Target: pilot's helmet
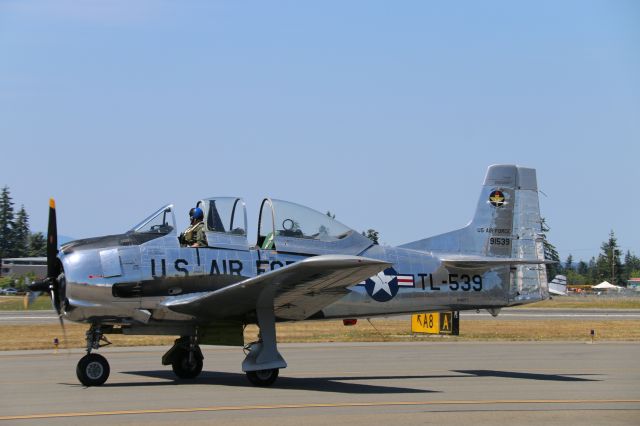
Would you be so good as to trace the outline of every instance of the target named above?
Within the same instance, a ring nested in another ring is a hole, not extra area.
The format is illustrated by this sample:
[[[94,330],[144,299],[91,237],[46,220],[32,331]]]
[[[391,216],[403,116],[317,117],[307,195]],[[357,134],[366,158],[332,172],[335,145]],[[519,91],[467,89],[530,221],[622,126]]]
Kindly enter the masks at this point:
[[[196,207],[193,211],[192,218],[195,220],[202,220],[204,217],[203,210],[198,207]]]
[[[193,219],[193,215],[194,215],[195,208],[191,208],[189,211],[189,215],[190,219]]]

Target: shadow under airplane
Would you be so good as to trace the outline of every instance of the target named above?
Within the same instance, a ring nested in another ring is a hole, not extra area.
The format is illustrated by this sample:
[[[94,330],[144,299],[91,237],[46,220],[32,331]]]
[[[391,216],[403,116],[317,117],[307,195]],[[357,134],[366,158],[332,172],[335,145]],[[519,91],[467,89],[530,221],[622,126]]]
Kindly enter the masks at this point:
[[[588,381],[602,381],[597,379],[590,379],[573,376],[595,376],[598,374],[573,374],[569,375],[549,374],[530,373],[489,370],[451,370],[455,372],[478,377],[493,377],[508,378],[532,380],[543,381],[556,381],[565,382]]]
[[[544,381],[571,382],[594,382],[602,380],[575,376],[597,376],[597,374],[576,374],[566,375],[487,370],[451,370],[452,374],[426,375],[380,375],[297,378],[293,377],[280,377],[278,383],[272,388],[354,394],[399,394],[440,393],[440,391],[403,387],[374,385],[349,382],[356,381],[433,379],[461,379],[477,377],[492,377]],[[192,385],[196,384],[241,387],[246,387],[247,381],[245,374],[213,371],[204,372],[196,379],[177,379],[169,370],[156,370],[154,371],[127,371],[121,373],[132,375],[165,380],[163,381],[124,382],[109,383],[102,386],[109,387],[136,387],[159,386]]]
[[[342,381],[355,380],[363,380],[428,378],[432,376],[401,376],[335,377],[294,378],[285,376],[279,378],[278,382],[271,388],[329,392],[355,394],[385,394],[434,393],[438,391],[390,386],[370,385],[357,383],[346,383]],[[108,387],[157,386],[188,384],[206,384],[224,386],[247,387],[247,380],[244,374],[212,371],[204,372],[195,380],[177,380],[171,371],[163,370],[154,371],[134,371],[122,372],[127,374],[167,380],[160,382],[155,381],[149,382],[109,383],[102,385]]]

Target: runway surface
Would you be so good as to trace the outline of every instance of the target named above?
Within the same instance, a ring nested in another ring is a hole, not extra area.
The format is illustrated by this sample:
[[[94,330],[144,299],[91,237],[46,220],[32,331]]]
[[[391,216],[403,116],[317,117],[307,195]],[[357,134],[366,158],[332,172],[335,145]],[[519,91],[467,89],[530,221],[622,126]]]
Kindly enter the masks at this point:
[[[525,319],[561,319],[563,318],[581,320],[600,320],[613,319],[617,320],[634,319],[640,319],[640,310],[636,309],[570,309],[512,308],[502,309],[499,315],[500,319],[518,320]],[[0,325],[50,324],[54,324],[58,323],[58,318],[54,311],[45,310],[47,311],[0,311]],[[466,320],[481,319],[487,319],[492,317],[485,309],[479,312],[473,311],[465,311],[461,312],[461,318]],[[390,317],[396,319],[405,319],[409,321],[410,316],[402,316]]]
[[[583,425],[600,424],[615,425],[640,424],[640,345],[632,343],[473,343],[459,342],[417,343],[280,344],[281,352],[289,364],[272,388],[251,387],[239,367],[244,356],[240,348],[204,347],[205,365],[203,374],[196,380],[176,381],[170,368],[161,365],[160,358],[167,348],[106,348],[99,351],[110,360],[111,376],[103,387],[84,388],[77,381],[74,368],[83,351],[21,351],[0,353],[0,424],[128,424],[155,423],[290,425],[331,424],[367,425],[376,424],[475,424]]]

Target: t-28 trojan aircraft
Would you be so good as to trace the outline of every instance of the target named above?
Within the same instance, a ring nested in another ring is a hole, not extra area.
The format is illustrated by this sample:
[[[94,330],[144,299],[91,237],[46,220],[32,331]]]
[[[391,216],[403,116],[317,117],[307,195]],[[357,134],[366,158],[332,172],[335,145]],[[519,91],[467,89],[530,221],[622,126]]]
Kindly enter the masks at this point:
[[[90,324],[86,336],[87,355],[80,360],[76,370],[79,381],[87,386],[103,385],[110,371],[106,358],[92,352],[107,343],[106,334],[181,336],[161,359],[180,378],[196,378],[203,368],[203,356],[199,345],[244,345],[243,328],[248,324],[259,325],[259,341],[248,344],[242,368],[252,384],[270,386],[287,364],[277,349],[275,322],[332,319],[351,319],[429,311],[487,309],[496,314],[499,308],[538,301],[548,297],[536,175],[534,169],[510,165],[489,166],[473,220],[461,229],[395,247],[381,246],[323,213],[289,202],[267,198],[261,203],[256,246],[248,243],[245,205],[241,198],[206,198],[196,204],[203,210],[208,247],[185,247],[180,244],[172,205],[164,206],[125,233],[70,242],[57,249],[55,203],[51,200],[48,239],[48,278],[31,286],[32,292],[48,291],[60,318]],[[457,208],[449,199],[448,208]]]

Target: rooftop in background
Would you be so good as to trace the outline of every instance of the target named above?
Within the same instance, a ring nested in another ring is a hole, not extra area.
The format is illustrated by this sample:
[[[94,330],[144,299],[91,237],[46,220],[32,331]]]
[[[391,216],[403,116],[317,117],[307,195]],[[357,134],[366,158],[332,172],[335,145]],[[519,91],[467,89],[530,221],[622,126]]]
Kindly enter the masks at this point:
[[[31,273],[35,274],[37,278],[41,278],[46,275],[47,267],[47,257],[25,257],[23,258],[6,258],[2,260],[0,271],[0,276],[19,276]]]
[[[22,265],[42,265],[42,264],[46,265],[47,259],[46,257],[25,257],[21,258],[8,258],[2,259],[2,264],[5,265],[11,264]]]

